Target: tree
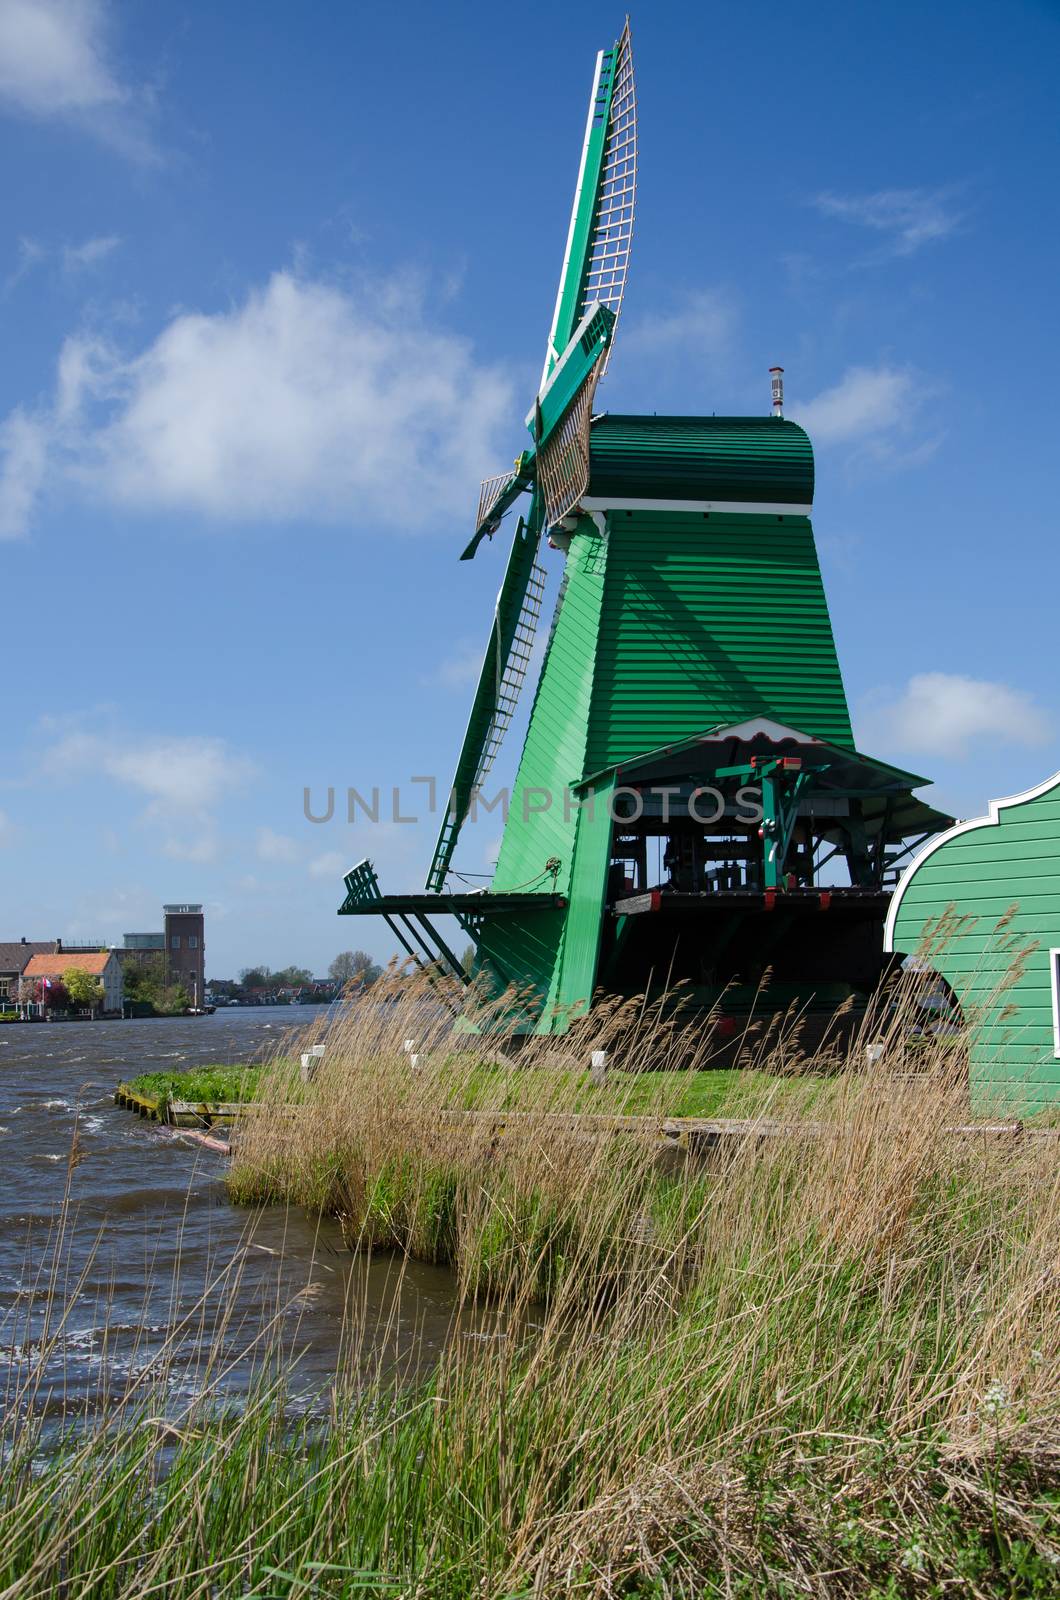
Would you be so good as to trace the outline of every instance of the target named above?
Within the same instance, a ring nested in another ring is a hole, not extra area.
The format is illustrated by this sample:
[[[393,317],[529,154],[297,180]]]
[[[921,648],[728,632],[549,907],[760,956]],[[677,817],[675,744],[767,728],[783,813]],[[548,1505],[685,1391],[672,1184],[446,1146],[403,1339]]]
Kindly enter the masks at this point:
[[[76,967],[68,967],[64,975],[64,985],[71,1005],[76,1008],[96,1010],[102,1006],[105,995],[104,986],[95,976],[83,969]]]
[[[476,948],[474,944],[468,943],[462,952],[460,958],[461,964],[466,974],[471,974],[476,952]]]
[[[152,955],[146,960],[131,960],[126,962],[123,969],[124,995],[127,1000],[135,1002],[146,1002],[157,1006],[165,988],[165,966],[163,954],[159,952]]]
[[[303,968],[292,965],[269,974],[269,982],[273,988],[281,987],[302,988],[310,986],[313,981],[313,975],[310,969]]]
[[[179,1015],[191,1007],[191,999],[183,985],[179,982],[165,988],[159,998],[154,1002],[157,1010],[167,1015]]]
[[[245,989],[267,988],[272,986],[275,980],[275,976],[267,966],[260,966],[240,970],[240,985]]]
[[[369,986],[377,981],[381,974],[381,969],[366,952],[359,950],[342,952],[332,961],[328,969],[328,975],[336,985],[343,987],[352,982],[358,982],[365,986]]]
[[[36,999],[43,1002],[47,1009],[64,1010],[69,1009],[70,999],[64,983],[54,980],[49,983],[43,979],[37,985]]]

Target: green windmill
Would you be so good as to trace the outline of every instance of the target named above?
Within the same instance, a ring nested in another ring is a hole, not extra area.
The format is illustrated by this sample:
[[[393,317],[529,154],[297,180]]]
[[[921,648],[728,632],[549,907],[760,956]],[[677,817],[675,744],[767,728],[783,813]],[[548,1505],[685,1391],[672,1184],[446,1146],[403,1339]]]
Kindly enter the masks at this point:
[[[769,966],[776,998],[826,1006],[873,989],[883,969],[882,927],[898,863],[918,842],[951,822],[913,793],[928,781],[857,753],[811,527],[814,469],[809,437],[782,415],[782,372],[773,369],[773,414],[746,418],[600,414],[593,401],[612,352],[631,252],[638,131],[629,25],[611,49],[598,54],[568,237],[540,386],[526,419],[531,441],[509,471],[482,482],[474,534],[461,559],[471,559],[519,503],[518,515],[447,808],[423,894],[383,895],[367,860],[348,873],[342,914],[382,916],[413,959],[457,964],[433,919],[452,914],[476,946],[474,978],[498,991],[519,989],[523,1032],[563,1032],[600,989],[617,994],[650,993],[683,978],[685,995],[738,1008]],[[541,545],[562,551],[564,569],[492,883],[486,891],[470,892],[451,869],[462,826],[476,808],[529,670],[545,587]]]

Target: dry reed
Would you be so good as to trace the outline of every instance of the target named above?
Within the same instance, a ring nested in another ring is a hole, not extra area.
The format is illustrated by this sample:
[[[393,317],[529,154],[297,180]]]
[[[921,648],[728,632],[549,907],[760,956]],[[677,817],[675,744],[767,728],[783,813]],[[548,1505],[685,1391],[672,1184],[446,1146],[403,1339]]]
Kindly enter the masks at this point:
[[[203,1401],[166,1420],[176,1438],[130,1426],[141,1414],[130,1401],[44,1462],[12,1438],[0,1515],[0,1596],[313,1596],[829,1596],[1055,1594],[1060,1566],[1060,1179],[1053,1140],[1010,1132],[969,1132],[962,1036],[944,1034],[909,1045],[908,996],[867,1017],[816,1099],[791,1100],[791,1071],[814,1072],[788,1045],[741,1125],[679,1160],[659,1140],[663,1122],[712,1048],[707,1034],[656,1005],[597,1011],[565,1040],[532,1042],[513,1058],[511,1041],[482,1034],[457,1051],[448,1015],[428,990],[395,974],[330,1026],[319,1074],[305,1086],[285,1061],[262,1074],[261,1099],[241,1127],[231,1185],[239,1198],[302,1204],[341,1216],[349,1244],[454,1263],[460,1314],[430,1376],[376,1373],[334,1393],[328,1424],[289,1416],[281,1377],[224,1418]],[[618,1071],[594,1088],[582,1068],[590,1047],[606,1048]],[[882,1064],[866,1065],[868,1039],[886,1041]],[[646,1081],[643,1066],[681,1068]],[[476,1306],[475,1338],[460,1316]],[[355,1305],[347,1338],[360,1338]]]

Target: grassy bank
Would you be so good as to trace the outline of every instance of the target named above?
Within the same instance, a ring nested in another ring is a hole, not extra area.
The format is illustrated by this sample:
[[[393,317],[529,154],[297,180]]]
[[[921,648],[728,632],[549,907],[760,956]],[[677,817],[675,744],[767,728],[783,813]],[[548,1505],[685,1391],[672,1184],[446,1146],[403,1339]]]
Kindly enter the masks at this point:
[[[1054,1596],[1060,1571],[1060,1178],[1053,1141],[952,1134],[966,1113],[959,1041],[938,1040],[910,1076],[867,1074],[861,1044],[818,1079],[784,1045],[757,1063],[758,1110],[799,1117],[787,1093],[827,1081],[827,1114],[813,1101],[804,1137],[766,1137],[763,1124],[719,1147],[707,1163],[660,1166],[657,1142],[645,1132],[591,1133],[568,1116],[585,1085],[569,1058],[527,1057],[522,1068],[479,1064],[475,1104],[502,1103],[523,1071],[518,1137],[453,1112],[454,1069],[445,1033],[421,995],[359,1008],[337,1029],[303,1106],[293,1106],[282,1073],[263,1072],[233,1178],[236,1192],[320,1206],[342,1216],[349,1240],[453,1259],[461,1295],[448,1344],[414,1372],[377,1371],[336,1387],[308,1418],[288,1405],[289,1373],[263,1354],[261,1387],[244,1408],[222,1410],[208,1361],[195,1399],[179,1409],[145,1377],[53,1454],[37,1437],[43,1407],[28,1375],[9,1408],[0,1510],[0,1595],[337,1598],[394,1595],[443,1600],[545,1596]],[[688,1085],[631,1073],[595,1090],[594,1109],[623,1113],[632,1092],[662,1116]],[[624,1050],[626,1064],[688,1050],[646,1021]],[[368,1325],[355,1259],[344,1345],[357,1348]],[[423,1070],[411,1073],[402,1042],[417,1037]],[[902,1069],[902,1029],[896,1024],[889,1057]]]
[[[424,1261],[452,1263],[468,1291],[513,1292],[512,1262],[525,1262],[528,1291],[539,1300],[553,1293],[587,1238],[606,1228],[655,1240],[676,1205],[680,1216],[712,1189],[727,1157],[719,1152],[708,1172],[700,1162],[678,1176],[659,1157],[661,1127],[669,1118],[735,1118],[753,1124],[751,1148],[779,1122],[808,1139],[831,1138],[867,1114],[884,1118],[913,1093],[945,1083],[948,1114],[955,1124],[968,1118],[962,1084],[965,1043],[960,1037],[910,1040],[906,1002],[866,1019],[863,1031],[808,1058],[799,1047],[799,1017],[770,1023],[741,1069],[712,1067],[721,1054],[698,1016],[686,1024],[658,1008],[623,1006],[599,1012],[563,1040],[512,1041],[493,1030],[489,1050],[472,1036],[456,1054],[448,1016],[424,989],[396,982],[331,1024],[317,1074],[309,1085],[294,1083],[287,1062],[263,1069],[256,1082],[256,1111],[241,1128],[229,1181],[230,1194],[242,1204],[284,1202],[338,1218],[350,1247],[401,1249]],[[592,1049],[605,1050],[610,1066],[604,1082],[594,1082],[586,1068]],[[865,1071],[867,1038],[883,1046],[887,1067]],[[578,1270],[586,1298],[596,1293],[593,1275]],[[498,1017],[483,1011],[483,1029]]]
[[[162,1109],[172,1101],[186,1101],[198,1104],[238,1103],[252,1100],[255,1096],[261,1068],[254,1066],[207,1065],[174,1072],[153,1072],[141,1074],[127,1081],[121,1086]]]

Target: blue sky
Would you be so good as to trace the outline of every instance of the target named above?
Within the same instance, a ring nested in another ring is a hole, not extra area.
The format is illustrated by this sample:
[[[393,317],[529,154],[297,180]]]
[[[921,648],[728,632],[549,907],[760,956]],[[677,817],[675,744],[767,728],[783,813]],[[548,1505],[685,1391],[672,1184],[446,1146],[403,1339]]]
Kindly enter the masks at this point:
[[[480,479],[520,450],[554,299],[595,51],[615,38],[622,13],[604,5],[147,4],[147,0],[0,0],[0,328],[0,654],[6,691],[0,771],[0,937],[103,937],[155,927],[163,900],[204,901],[210,973],[294,961],[320,968],[351,943],[389,954],[386,932],[335,918],[343,867],[370,853],[387,887],[415,887],[430,857],[435,823],[348,826],[341,794],[395,785],[422,811],[412,774],[450,776],[500,574],[499,547],[459,566]],[[809,427],[817,454],[816,532],[860,747],[934,777],[938,802],[964,816],[1060,767],[1060,698],[1056,683],[1057,234],[1059,13],[1054,4],[719,6],[655,2],[632,15],[640,117],[640,185],[632,270],[615,356],[598,403],[618,410],[767,412],[769,365],[786,366],[787,413]],[[468,831],[459,861],[483,873],[498,831],[490,818]],[[335,820],[315,826],[303,818],[303,787],[341,795]]]

